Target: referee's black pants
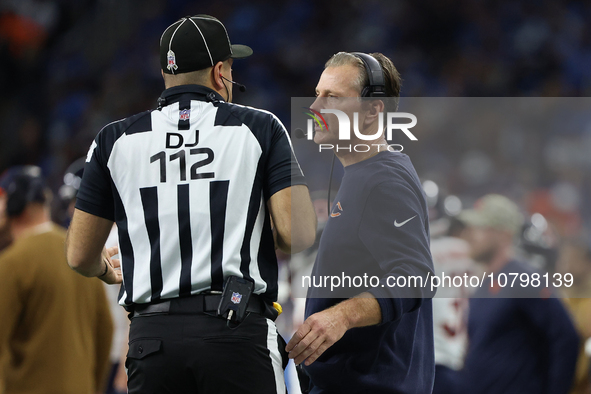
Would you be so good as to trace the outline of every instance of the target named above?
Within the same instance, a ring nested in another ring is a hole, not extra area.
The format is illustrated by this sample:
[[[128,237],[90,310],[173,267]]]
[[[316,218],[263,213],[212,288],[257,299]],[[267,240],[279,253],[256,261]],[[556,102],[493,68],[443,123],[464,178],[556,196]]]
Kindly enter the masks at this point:
[[[285,342],[278,333],[274,322],[258,314],[251,313],[236,329],[227,328],[225,319],[202,313],[190,315],[166,315],[138,316],[131,319],[129,349],[126,362],[128,373],[128,393],[155,394],[212,394],[216,393],[223,394],[273,394],[286,392],[283,374],[288,358],[285,349]]]

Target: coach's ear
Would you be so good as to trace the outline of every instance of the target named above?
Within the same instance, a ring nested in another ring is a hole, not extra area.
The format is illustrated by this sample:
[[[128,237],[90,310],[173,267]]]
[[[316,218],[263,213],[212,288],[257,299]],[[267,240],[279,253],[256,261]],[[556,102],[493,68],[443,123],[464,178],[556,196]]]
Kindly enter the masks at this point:
[[[379,120],[379,118],[384,110],[385,106],[384,102],[381,100],[371,100],[366,103],[367,107],[367,113],[364,121],[364,125],[370,125]]]

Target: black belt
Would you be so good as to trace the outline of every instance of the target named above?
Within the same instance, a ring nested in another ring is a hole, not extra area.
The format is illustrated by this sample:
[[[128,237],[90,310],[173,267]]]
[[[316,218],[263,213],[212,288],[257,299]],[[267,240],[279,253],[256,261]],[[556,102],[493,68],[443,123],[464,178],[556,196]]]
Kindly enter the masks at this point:
[[[132,317],[147,316],[161,314],[195,314],[207,312],[216,312],[221,299],[221,294],[199,294],[188,297],[177,298],[146,304],[135,304],[128,309]],[[267,303],[259,295],[251,294],[246,311],[252,313],[256,313],[275,320],[276,316],[272,316],[273,312],[269,308],[274,309],[273,306]]]

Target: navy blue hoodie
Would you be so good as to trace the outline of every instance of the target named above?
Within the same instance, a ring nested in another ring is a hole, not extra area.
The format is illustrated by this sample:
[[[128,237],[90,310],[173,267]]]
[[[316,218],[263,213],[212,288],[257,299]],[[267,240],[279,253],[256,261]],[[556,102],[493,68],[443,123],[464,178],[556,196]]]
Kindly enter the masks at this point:
[[[380,325],[351,329],[316,361],[306,369],[313,383],[312,393],[410,393],[431,394],[434,376],[434,359],[431,292],[428,287],[412,286],[408,288],[392,287],[387,277],[415,276],[424,279],[433,274],[433,267],[429,246],[429,228],[426,202],[419,179],[408,157],[403,154],[384,151],[371,158],[346,167],[341,186],[335,198],[330,217],[322,236],[312,276],[317,278],[329,275],[369,277],[374,276],[376,280],[371,286],[350,287],[330,290],[313,286],[309,288],[306,309],[306,317],[323,310],[345,299],[365,291],[372,293],[378,299],[383,319]]]

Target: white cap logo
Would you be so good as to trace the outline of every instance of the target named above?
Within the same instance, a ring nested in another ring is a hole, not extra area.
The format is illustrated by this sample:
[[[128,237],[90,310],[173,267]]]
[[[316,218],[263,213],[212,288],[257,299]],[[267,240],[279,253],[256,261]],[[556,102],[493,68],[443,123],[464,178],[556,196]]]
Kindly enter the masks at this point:
[[[172,50],[169,50],[167,54],[167,58],[168,62],[167,69],[172,70],[170,71],[178,69],[178,67],[176,63],[176,59],[175,54]]]

